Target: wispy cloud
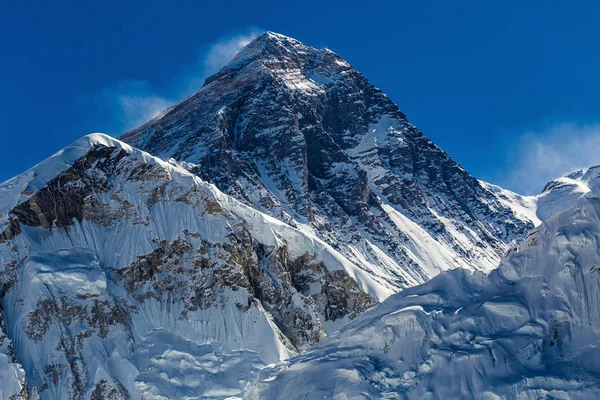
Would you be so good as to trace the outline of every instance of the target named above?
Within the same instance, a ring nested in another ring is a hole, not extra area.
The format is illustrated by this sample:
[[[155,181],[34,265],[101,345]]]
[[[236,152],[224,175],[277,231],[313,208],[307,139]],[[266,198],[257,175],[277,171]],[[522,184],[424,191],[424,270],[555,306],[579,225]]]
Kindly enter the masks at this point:
[[[148,81],[142,80],[125,80],[114,83],[92,93],[84,93],[77,99],[75,106],[81,121],[82,128],[88,131],[101,132],[116,136],[122,132],[139,125],[152,118],[172,104],[172,99],[158,93]]]
[[[231,61],[240,50],[265,31],[257,28],[250,28],[241,33],[225,36],[210,44],[206,50],[202,52],[196,63],[192,66],[189,73],[185,74],[183,79],[173,83],[173,92],[177,93],[179,99],[190,95],[201,87],[206,78],[211,76]]]
[[[212,45],[204,58],[204,70],[205,78],[217,72],[221,68],[232,60],[237,53],[245,46],[247,45],[262,32],[254,29],[246,34],[237,35],[227,38],[222,39]]]
[[[182,73],[178,74],[167,86],[165,90],[156,90],[150,81],[142,80],[125,80],[111,84],[90,95],[83,96],[78,103],[84,113],[93,112],[90,120],[97,121],[98,127],[90,127],[94,130],[103,130],[111,134],[117,135],[124,131],[137,126],[152,118],[173,104],[192,94],[200,88],[206,78],[212,75],[234,58],[238,51],[263,32],[258,29],[252,28],[240,33],[223,37],[209,45],[192,65],[181,67]]]
[[[123,129],[129,129],[141,124],[154,117],[167,108],[174,102],[170,99],[162,96],[155,92],[151,84],[146,81],[134,81],[130,80],[121,82],[104,90],[105,98],[109,101],[114,103],[114,112]]]
[[[534,132],[527,132],[518,138],[507,160],[507,168],[497,180],[500,185],[522,194],[538,194],[548,181],[576,170],[600,163],[600,123],[583,125],[571,123],[554,124],[544,131]]]

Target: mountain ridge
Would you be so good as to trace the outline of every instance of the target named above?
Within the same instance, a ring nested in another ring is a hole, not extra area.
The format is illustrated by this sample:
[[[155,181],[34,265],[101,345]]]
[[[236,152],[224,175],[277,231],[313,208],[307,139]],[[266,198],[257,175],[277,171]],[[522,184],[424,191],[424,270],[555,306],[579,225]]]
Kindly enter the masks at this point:
[[[389,291],[319,239],[241,204],[176,164],[166,162],[105,135],[93,134],[82,138],[35,167],[0,186],[0,257],[2,261],[0,280],[2,315],[6,328],[1,325],[0,362],[15,373],[15,380],[7,381],[1,391],[30,386],[40,398],[125,398],[151,395],[173,397],[189,394],[221,398],[239,394],[261,366],[279,361],[317,342],[325,335],[389,295]],[[176,366],[185,361],[196,367],[183,370]],[[183,376],[187,379],[174,386],[169,382]],[[225,376],[240,376],[240,380],[221,379]]]

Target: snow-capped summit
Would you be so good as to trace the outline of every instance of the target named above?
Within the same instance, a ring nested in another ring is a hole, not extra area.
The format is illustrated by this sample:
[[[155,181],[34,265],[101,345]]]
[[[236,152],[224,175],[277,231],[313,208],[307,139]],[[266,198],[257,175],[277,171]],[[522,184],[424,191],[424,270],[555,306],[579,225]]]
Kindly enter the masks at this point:
[[[235,71],[242,75],[252,70],[261,69],[281,77],[284,79],[303,70],[319,71],[323,73],[320,79],[334,79],[345,70],[351,69],[350,65],[329,49],[318,49],[307,46],[295,39],[279,34],[271,32],[267,32],[259,36],[238,52],[231,62],[213,76],[207,79],[205,85],[207,85],[223,76]],[[318,76],[307,77],[306,81]],[[241,72],[242,68],[246,71]]]
[[[281,35],[268,31],[243,48],[231,63],[209,78],[197,93],[148,123],[123,135],[122,140],[166,160],[173,158],[203,179],[215,184],[219,189],[241,201],[292,225],[314,233],[391,290],[399,290],[425,281],[441,271],[460,266],[485,270],[495,267],[501,255],[534,226],[527,216],[500,199],[494,191],[471,176],[406,120],[405,116],[389,98],[332,51],[316,49]]]
[[[31,387],[32,395],[47,399],[78,398],[106,399],[173,398],[222,398],[239,395],[260,367],[286,358],[319,341],[325,335],[389,295],[390,291],[338,252],[308,232],[302,232],[238,202],[173,162],[166,162],[105,135],[95,134],[82,138],[21,175],[0,185],[0,390],[0,398],[22,398]]]
[[[254,39],[240,51],[236,55],[229,66],[238,64],[242,61],[250,58],[265,57],[275,60],[283,58],[295,58],[310,53],[327,52],[327,50],[319,50],[305,45],[297,40],[287,36],[269,31],[267,31]]]

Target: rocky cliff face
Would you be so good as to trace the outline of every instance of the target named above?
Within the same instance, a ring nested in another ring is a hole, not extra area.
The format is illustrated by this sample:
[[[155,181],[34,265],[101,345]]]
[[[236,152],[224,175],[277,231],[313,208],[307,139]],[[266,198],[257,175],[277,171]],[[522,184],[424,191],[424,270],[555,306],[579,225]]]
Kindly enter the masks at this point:
[[[0,386],[16,399],[25,396],[29,386],[44,399],[66,398],[125,399],[151,395],[155,398],[180,398],[186,396],[225,397],[238,394],[261,366],[284,359],[319,341],[330,329],[370,308],[389,293],[325,243],[242,204],[174,164],[169,164],[104,135],[92,135],[82,139],[26,173],[0,186],[1,196],[0,286],[2,290],[0,321],[0,363],[14,373]]]
[[[230,64],[209,79],[197,93],[168,110],[161,116],[122,136],[122,140],[162,158],[183,162],[187,169],[241,201],[290,224],[313,232],[392,290],[398,290],[425,281],[440,271],[459,266],[482,270],[492,269],[512,242],[522,237],[533,225],[527,216],[498,199],[496,193],[472,177],[410,123],[390,99],[332,51],[310,48],[291,38],[268,32],[257,38],[239,53]]]

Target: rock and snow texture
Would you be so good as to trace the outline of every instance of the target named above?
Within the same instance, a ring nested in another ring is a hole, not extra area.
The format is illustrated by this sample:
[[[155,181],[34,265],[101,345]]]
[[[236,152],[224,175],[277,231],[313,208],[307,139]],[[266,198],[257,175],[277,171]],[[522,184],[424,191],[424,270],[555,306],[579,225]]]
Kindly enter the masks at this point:
[[[295,40],[269,32],[254,40],[192,96],[122,138],[128,144],[101,134],[88,135],[26,172],[0,185],[0,398],[172,399],[240,397],[264,366],[282,361],[308,348],[397,291],[417,285],[446,270],[462,266],[471,271],[489,271],[535,225],[593,187],[591,169],[571,178],[576,187],[555,184],[539,197],[524,197],[474,179],[408,122],[396,105],[335,53],[305,46]],[[418,394],[430,390],[426,379],[438,378],[452,354],[464,365],[492,375],[466,382],[458,372],[453,394],[496,382],[488,363],[506,359],[500,381],[515,371],[537,375],[538,350],[547,358],[543,345],[511,353],[513,344],[544,338],[554,327],[552,309],[536,315],[531,302],[543,299],[525,293],[525,278],[467,273],[461,269],[388,301],[328,342],[285,367],[264,371],[265,378],[249,393],[256,397],[265,390],[302,391],[317,395],[336,392],[348,380],[367,378],[353,382],[368,394],[392,396],[393,390],[415,387]],[[340,366],[339,377],[301,387],[292,372],[341,343],[344,350],[330,352],[332,364],[317,363],[314,376]],[[530,382],[504,381],[506,390],[552,390],[551,369],[543,369],[545,377]],[[557,375],[556,385],[570,389],[583,389],[571,376],[590,371],[569,360],[570,376]],[[414,346],[405,353],[398,335],[413,339]],[[365,356],[354,364],[342,364],[357,354]],[[550,348],[563,350],[563,343],[555,338]],[[459,354],[467,354],[482,364],[472,364]],[[481,344],[468,335],[477,328]],[[534,290],[541,280],[533,279],[527,288]],[[265,384],[281,371],[270,390]],[[401,352],[404,365],[392,364]],[[473,320],[461,319],[467,311]]]
[[[43,399],[121,399],[222,398],[239,395],[260,368],[267,364],[278,362],[319,341],[324,335],[391,294],[388,290],[321,240],[248,207],[173,163],[168,163],[104,135],[96,134],[85,137],[28,171],[0,186],[0,317],[0,388],[3,398],[16,398],[28,387]]]
[[[312,232],[389,289],[395,291],[424,282],[441,271],[456,267],[488,271],[497,266],[501,256],[534,225],[529,217],[501,199],[494,190],[472,177],[410,123],[390,99],[332,51],[312,48],[285,36],[267,32],[248,45],[223,69],[208,79],[197,93],[140,127],[124,134],[122,140],[166,160],[173,158],[194,173],[240,201],[300,229]]]
[[[464,398],[487,399],[509,398],[514,399],[567,398],[590,399],[600,397],[600,250],[600,191],[593,191],[562,213],[551,217],[527,237],[518,250],[508,255],[496,270],[487,275],[460,269],[443,273],[423,285],[400,292],[361,316],[305,353],[277,367],[263,370],[260,380],[247,393],[248,398],[276,399],[323,398],[345,399],[356,398],[445,399]]]
[[[538,196],[525,196],[517,194],[511,191],[480,180],[480,184],[493,192],[498,200],[506,207],[512,209],[515,214],[521,219],[531,221],[535,227],[541,224],[542,220],[539,216],[538,209]],[[572,203],[559,210],[560,212],[572,204]]]

